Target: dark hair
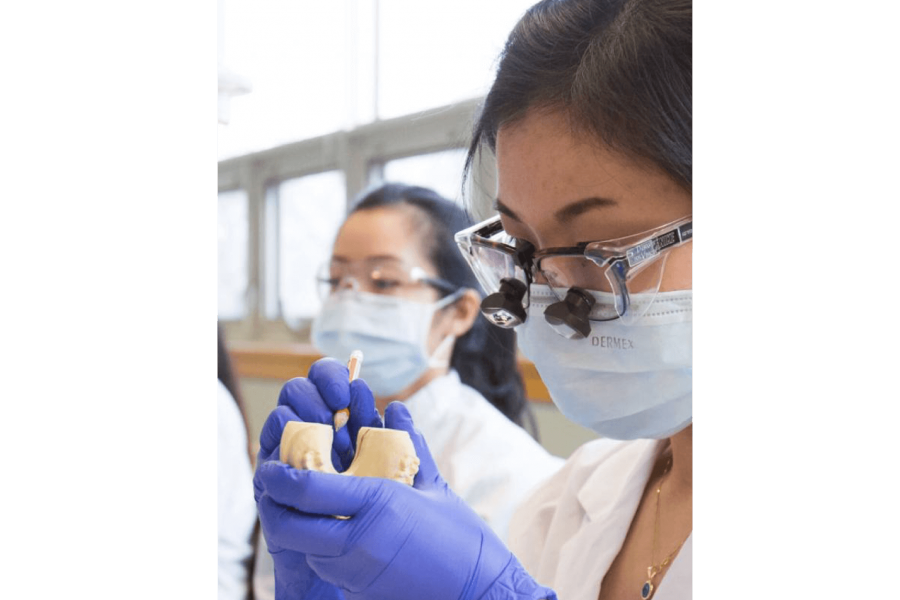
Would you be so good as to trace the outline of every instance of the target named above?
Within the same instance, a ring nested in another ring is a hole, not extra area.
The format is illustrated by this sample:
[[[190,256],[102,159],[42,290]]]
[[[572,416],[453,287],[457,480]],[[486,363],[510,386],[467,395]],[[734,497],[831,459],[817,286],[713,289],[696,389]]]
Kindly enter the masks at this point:
[[[500,58],[496,79],[484,102],[473,133],[465,168],[468,174],[477,151],[485,143],[495,151],[498,128],[523,118],[530,108],[559,110],[568,116],[573,131],[638,160],[650,161],[689,191],[692,184],[692,0],[543,0],[529,9],[511,32]]]
[[[537,430],[533,415],[525,397],[524,386],[517,364],[515,332],[493,326],[479,315],[469,331],[456,340],[451,358],[451,367],[457,371],[462,382],[477,390],[493,405],[512,421],[528,430],[537,439]],[[378,208],[404,206],[412,207],[420,217],[415,229],[424,251],[440,278],[459,288],[470,288],[480,292],[481,287],[457,247],[453,237],[456,232],[470,226],[472,221],[464,209],[428,188],[393,183],[389,183],[367,193],[353,206],[351,213]],[[439,290],[442,298],[453,292]]]

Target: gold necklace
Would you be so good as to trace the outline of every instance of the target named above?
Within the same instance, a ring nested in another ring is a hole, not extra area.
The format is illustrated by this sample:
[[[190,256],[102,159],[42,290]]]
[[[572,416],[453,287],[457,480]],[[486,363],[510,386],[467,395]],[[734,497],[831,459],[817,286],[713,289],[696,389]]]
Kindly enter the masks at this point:
[[[680,543],[662,562],[657,565],[652,564],[655,560],[656,550],[658,538],[659,518],[659,499],[663,483],[672,466],[672,459],[670,458],[664,472],[661,477],[656,492],[656,508],[654,530],[654,537],[651,552],[651,565],[647,568],[648,578],[641,588],[641,600],[648,600],[652,597],[656,589],[653,580],[671,561],[681,548],[684,542]]]

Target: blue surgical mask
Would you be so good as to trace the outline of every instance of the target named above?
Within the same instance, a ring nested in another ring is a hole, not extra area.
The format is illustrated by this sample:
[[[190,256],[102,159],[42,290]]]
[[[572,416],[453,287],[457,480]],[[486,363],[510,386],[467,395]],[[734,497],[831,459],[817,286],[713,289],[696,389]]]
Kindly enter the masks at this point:
[[[616,439],[665,438],[687,427],[692,421],[692,291],[661,292],[647,299],[636,293],[631,299],[633,307],[652,298],[652,304],[641,318],[629,325],[614,321],[591,323],[592,333],[584,339],[570,340],[558,335],[543,318],[544,309],[558,300],[548,286],[531,284],[527,321],[516,330],[519,348],[534,363],[554,402],[566,417],[602,436]],[[611,294],[592,292],[597,302],[613,302]]]
[[[313,344],[326,355],[338,358],[349,357],[352,351],[360,349],[365,357],[360,375],[376,396],[391,396],[409,387],[431,367],[446,367],[449,363],[448,345],[452,345],[454,336],[447,336],[431,356],[427,349],[427,340],[435,312],[457,300],[464,290],[443,298],[435,303],[422,303],[399,297],[348,290],[331,295],[313,324],[311,336]]]

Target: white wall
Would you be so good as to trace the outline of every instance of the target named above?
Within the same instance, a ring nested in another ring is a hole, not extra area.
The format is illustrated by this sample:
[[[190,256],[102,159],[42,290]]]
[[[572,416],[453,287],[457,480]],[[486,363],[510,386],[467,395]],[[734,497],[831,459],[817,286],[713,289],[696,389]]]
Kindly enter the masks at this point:
[[[244,94],[250,91],[250,84],[244,79],[233,73],[224,65],[225,59],[225,54],[223,29],[225,25],[225,0],[216,0],[216,123],[223,125],[228,122],[230,97],[240,94]]]

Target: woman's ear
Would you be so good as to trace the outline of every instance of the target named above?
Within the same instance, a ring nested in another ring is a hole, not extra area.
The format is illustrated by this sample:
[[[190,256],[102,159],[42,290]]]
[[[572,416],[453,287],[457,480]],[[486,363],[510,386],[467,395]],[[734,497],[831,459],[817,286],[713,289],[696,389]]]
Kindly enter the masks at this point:
[[[453,317],[453,324],[450,332],[457,338],[466,334],[472,327],[476,319],[480,317],[480,313],[481,297],[474,289],[467,289],[464,293],[452,306],[454,310]]]

